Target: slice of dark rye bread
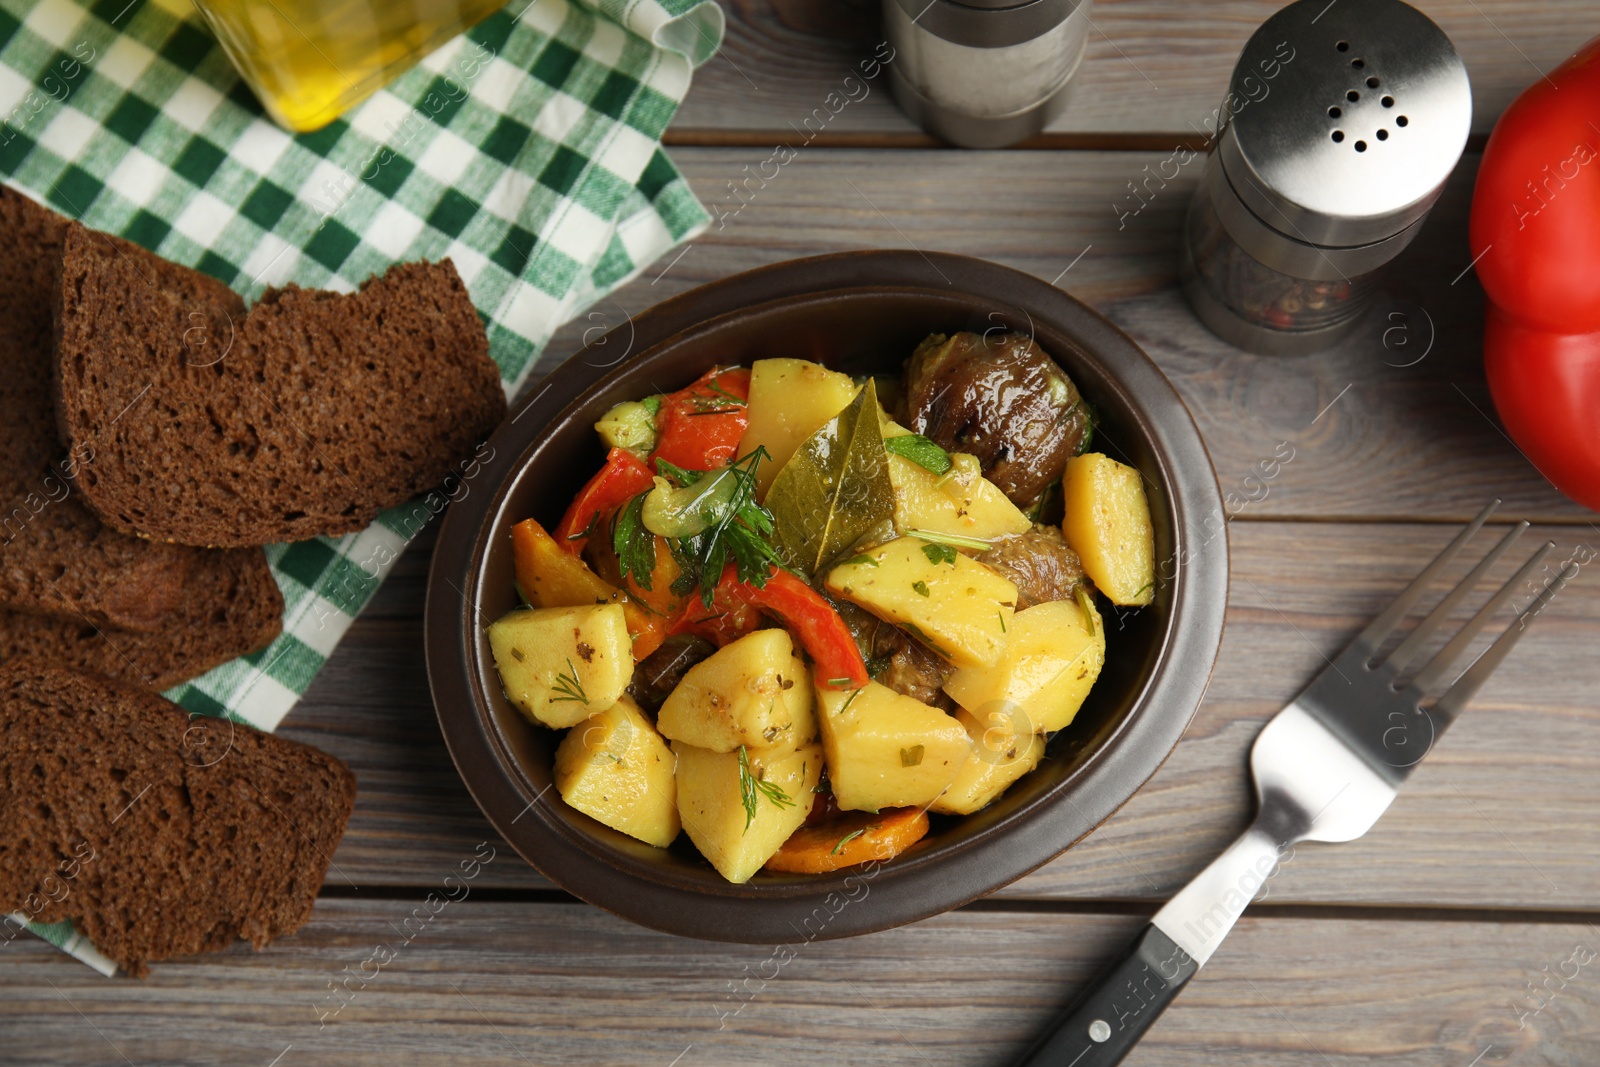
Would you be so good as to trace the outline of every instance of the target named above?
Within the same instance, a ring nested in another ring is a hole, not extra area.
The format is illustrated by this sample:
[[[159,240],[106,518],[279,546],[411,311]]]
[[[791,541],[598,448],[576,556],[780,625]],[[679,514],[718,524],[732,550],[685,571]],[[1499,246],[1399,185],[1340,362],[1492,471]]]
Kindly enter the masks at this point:
[[[217,281],[119,240],[74,225],[66,235],[57,319],[56,407],[61,439],[70,449],[89,448],[95,457],[78,478],[85,501],[110,526],[160,540],[211,546],[257,545],[360,530],[385,507],[399,504],[439,484],[505,414],[505,398],[483,326],[451,261],[398,264],[349,295],[291,287],[269,290],[247,315],[242,299]]]
[[[0,816],[7,831],[0,843],[0,907],[46,923],[70,918],[97,948],[133,976],[144,976],[151,961],[224,948],[242,936],[257,948],[304,925],[353,809],[356,781],[342,762],[314,748],[223,720],[191,715],[156,694],[39,660],[22,660],[0,668]]]
[[[78,620],[55,619],[13,611],[0,611],[0,665],[25,656],[48,657],[76,668],[163,690],[221,664],[265,647],[281,632],[285,602],[260,548],[220,550],[194,550],[202,556],[190,573],[187,593],[157,632],[123,631]]]
[[[0,612],[47,615],[74,623],[155,632],[175,618],[185,597],[211,597],[223,572],[238,568],[192,548],[154,543],[106,528],[84,505],[73,488],[76,473],[93,457],[82,452],[69,456],[59,443],[53,404],[53,348],[51,308],[57,289],[67,219],[0,185]]]

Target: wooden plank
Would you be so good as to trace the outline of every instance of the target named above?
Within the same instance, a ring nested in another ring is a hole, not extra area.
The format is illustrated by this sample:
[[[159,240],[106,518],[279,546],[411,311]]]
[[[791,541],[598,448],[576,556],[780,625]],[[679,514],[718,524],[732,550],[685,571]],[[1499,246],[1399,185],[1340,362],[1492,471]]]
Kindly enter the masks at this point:
[[[255,954],[241,944],[219,956],[157,964],[145,982],[103,979],[31,938],[10,943],[0,977],[8,1061],[36,1065],[100,1063],[388,1066],[395,1063],[734,1065],[824,1062],[874,1066],[1009,1063],[1144,920],[1138,916],[961,912],[884,934],[775,948],[689,942],[644,930],[583,905],[479,903],[468,896],[430,918],[418,901],[323,901],[302,933]],[[1600,984],[1594,980],[1596,934],[1588,926],[1247,918],[1126,1062],[1131,1067],[1233,1064],[1279,1067],[1362,1067],[1377,1060],[1400,1067],[1463,1067],[1475,1061],[1588,1067],[1600,1045]],[[1545,1009],[1518,1020],[1547,974],[1553,995]],[[197,1005],[193,1017],[179,1023],[173,1005]]]
[[[1421,903],[1513,908],[1584,908],[1600,898],[1600,744],[1600,715],[1592,696],[1600,687],[1600,587],[1587,569],[1536,622],[1470,711],[1415,774],[1393,809],[1367,838],[1342,846],[1302,846],[1268,888],[1272,901],[1406,906]],[[1102,828],[1064,856],[1002,892],[1020,898],[1162,899],[1184,883],[1244,827],[1252,810],[1245,756],[1260,726],[1431,558],[1451,532],[1437,524],[1234,522],[1230,527],[1233,578],[1226,634],[1206,702],[1178,748],[1154,779]],[[350,761],[360,784],[356,812],[329,879],[332,886],[432,885],[480,840],[504,846],[474,806],[442,745],[424,681],[420,617],[428,542],[407,553],[283,730]],[[509,855],[483,874],[484,886],[544,888],[550,884]],[[1588,530],[1549,526],[1524,537],[1528,552],[1545,535],[1557,539],[1563,560],[1582,534],[1593,549],[1600,541]]]
[[[936,250],[988,258],[1056,283],[1110,317],[1144,347],[1182,393],[1201,429],[1223,488],[1249,517],[1468,518],[1489,495],[1501,495],[1512,513],[1549,521],[1594,520],[1547,485],[1496,424],[1481,366],[1482,294],[1470,272],[1465,231],[1476,157],[1464,161],[1415,243],[1391,266],[1383,301],[1354,334],[1329,352],[1298,358],[1248,356],[1215,338],[1195,320],[1174,283],[1181,222],[1203,164],[1195,160],[1136,213],[1126,186],[1168,155],[1141,152],[985,153],[816,149],[802,154],[773,180],[735,196],[727,187],[765,157],[759,150],[679,149],[673,155],[719,220],[704,237],[603,302],[557,336],[543,362],[550,367],[599,333],[667,296],[738,271],[799,256],[871,247]],[[1296,450],[1291,463],[1262,490],[1259,468],[1283,444]]]
[[[808,129],[822,131],[813,143],[934,144],[894,106],[886,73],[863,81],[861,64],[882,41],[877,4],[816,5],[787,0],[745,0],[727,6],[729,25],[724,50],[701,69],[667,136],[669,143],[804,144],[807,119],[819,108]],[[1232,0],[1203,4],[1174,4],[1160,0],[1099,0],[1094,6],[1088,48],[1065,110],[1035,144],[1078,146],[1139,143],[1142,136],[1167,144],[1208,135],[1239,51],[1258,25],[1283,5],[1277,0]],[[1563,60],[1599,20],[1600,3],[1531,4],[1512,0],[1433,0],[1418,3],[1451,37],[1466,64],[1473,87],[1475,132],[1483,135],[1518,92]]]

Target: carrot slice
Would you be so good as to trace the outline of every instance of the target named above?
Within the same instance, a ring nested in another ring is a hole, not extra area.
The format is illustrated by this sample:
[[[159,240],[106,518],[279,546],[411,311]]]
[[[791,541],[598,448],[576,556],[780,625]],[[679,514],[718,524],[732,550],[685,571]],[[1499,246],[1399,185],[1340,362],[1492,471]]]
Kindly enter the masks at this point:
[[[874,860],[887,860],[901,853],[925,836],[929,829],[929,818],[923,809],[903,808],[874,813],[849,812],[822,823],[801,825],[765,865],[766,869],[785,873],[822,874]]]

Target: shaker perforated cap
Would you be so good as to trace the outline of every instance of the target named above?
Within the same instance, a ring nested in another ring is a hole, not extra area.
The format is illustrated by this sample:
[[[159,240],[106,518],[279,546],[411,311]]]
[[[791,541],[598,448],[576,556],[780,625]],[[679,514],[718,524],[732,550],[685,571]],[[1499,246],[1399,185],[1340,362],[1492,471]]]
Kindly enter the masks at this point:
[[[1287,237],[1310,244],[1343,247],[1371,244],[1395,235],[1425,216],[1463,151],[1471,125],[1471,92],[1466,70],[1448,37],[1430,18],[1400,0],[1300,0],[1279,11],[1260,26],[1241,52],[1224,105],[1227,124],[1217,148],[1229,184],[1255,216]]]

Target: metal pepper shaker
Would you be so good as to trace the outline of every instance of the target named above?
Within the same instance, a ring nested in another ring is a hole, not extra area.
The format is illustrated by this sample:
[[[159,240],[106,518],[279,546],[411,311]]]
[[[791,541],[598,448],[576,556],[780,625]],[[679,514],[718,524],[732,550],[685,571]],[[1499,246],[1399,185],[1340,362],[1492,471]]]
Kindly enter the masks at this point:
[[[883,0],[884,25],[896,57],[890,65],[893,92],[902,110],[922,127],[954,144],[969,148],[997,148],[1013,144],[1040,131],[1064,106],[1067,87],[1086,48],[1090,0]]]
[[[1448,37],[1430,18],[1400,0],[1298,0],[1263,22],[1242,50],[1219,115],[1222,126],[1187,217],[1179,274],[1194,312],[1215,334],[1239,347],[1260,354],[1301,354],[1329,347],[1352,329],[1370,303],[1380,268],[1412,241],[1465,147],[1472,117],[1471,92],[1466,70]]]

